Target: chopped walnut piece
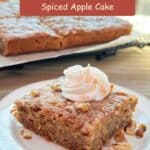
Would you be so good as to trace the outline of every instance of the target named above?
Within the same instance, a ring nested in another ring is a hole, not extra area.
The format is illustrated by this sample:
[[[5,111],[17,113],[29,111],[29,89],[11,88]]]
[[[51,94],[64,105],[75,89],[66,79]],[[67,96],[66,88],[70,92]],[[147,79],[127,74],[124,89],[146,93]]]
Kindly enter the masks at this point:
[[[138,98],[134,96],[130,96],[130,101],[133,105],[134,104],[136,100],[137,103]],[[135,110],[135,108],[131,108],[133,109],[134,112]]]
[[[110,90],[109,94],[111,94],[114,88],[114,85],[112,83],[110,86]]]
[[[21,133],[21,136],[25,139],[31,139],[32,137],[32,136],[31,132],[25,129],[22,129],[20,133]]]
[[[32,97],[36,97],[40,96],[40,92],[38,90],[34,89],[30,91],[32,92],[31,93]]]
[[[10,113],[14,114],[16,111],[16,106],[13,106],[10,112]]]
[[[146,130],[146,126],[144,124],[140,124],[138,128],[142,129],[145,133]]]
[[[14,109],[11,109],[10,113],[14,114],[13,113],[17,110]]]
[[[51,88],[53,91],[61,91],[61,87],[60,83],[59,83],[55,81],[55,82],[52,83]]]
[[[121,130],[119,130],[114,136],[115,141],[118,142],[122,142],[126,140],[125,135],[125,133]]]
[[[14,111],[12,114],[13,114],[17,119],[19,115],[17,111]]]
[[[138,128],[135,133],[136,137],[140,138],[143,137],[144,133],[146,130],[146,126],[144,124],[140,124],[138,127]]]
[[[130,144],[126,142],[122,142],[120,143],[112,144],[112,145],[109,150],[132,150],[132,148],[131,144]]]
[[[125,129],[125,132],[129,135],[133,135],[131,136],[135,135],[136,127],[137,126],[135,121],[133,119]]]
[[[77,102],[75,103],[75,107],[78,111],[79,110],[83,112],[85,112],[89,111],[90,107],[90,103],[86,103]]]
[[[105,112],[105,108],[104,107],[100,107],[100,111],[103,112]]]
[[[143,136],[144,131],[141,129],[137,129],[135,133],[136,137],[140,138],[144,137]]]

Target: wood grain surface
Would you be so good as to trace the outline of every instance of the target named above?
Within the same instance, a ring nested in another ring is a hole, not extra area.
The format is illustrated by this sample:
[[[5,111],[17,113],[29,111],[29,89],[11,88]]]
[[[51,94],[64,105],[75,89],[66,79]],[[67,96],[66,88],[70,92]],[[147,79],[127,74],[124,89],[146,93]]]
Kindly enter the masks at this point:
[[[79,56],[62,59],[49,60],[41,62],[31,64],[27,64],[22,68],[7,70],[0,71],[0,98],[4,97],[4,96],[13,91],[13,90],[30,83],[49,79],[55,78],[61,75],[64,69],[65,68],[72,65],[80,64],[85,65],[90,64],[97,67],[101,69],[108,74],[110,81],[120,85],[134,90],[150,98],[150,47],[145,47],[141,49],[133,47],[131,48],[118,50],[116,56],[112,56],[99,61],[96,60],[94,55],[86,56]]]

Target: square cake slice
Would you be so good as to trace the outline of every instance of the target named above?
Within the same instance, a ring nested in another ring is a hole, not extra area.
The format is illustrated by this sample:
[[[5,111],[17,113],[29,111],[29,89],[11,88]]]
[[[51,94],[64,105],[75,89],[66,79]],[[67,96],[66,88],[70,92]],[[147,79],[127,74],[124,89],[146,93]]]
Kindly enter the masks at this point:
[[[74,17],[70,16],[64,17],[58,17],[54,16],[56,17],[46,17],[41,19],[44,25],[46,25],[52,29],[58,34],[64,37],[61,43],[62,47],[62,48],[66,48],[76,46],[86,45],[90,44],[103,43],[113,40],[121,36],[130,34],[132,29],[132,25],[128,22],[124,20],[120,19],[116,17],[98,17],[90,16]]]
[[[72,150],[97,150],[102,148],[102,147],[110,138],[115,132],[127,126],[130,122],[132,117],[132,113],[134,110],[137,102],[137,98],[122,92],[115,93],[111,93],[105,98],[101,101],[83,102],[74,102],[64,98],[62,94],[61,90],[59,86],[59,80],[55,80],[55,85],[54,82],[45,88],[33,90],[30,93],[19,100],[16,101],[14,111],[13,111],[15,118],[27,128],[51,141],[55,142],[63,146]]]
[[[23,17],[19,18],[8,18],[0,19],[0,52],[1,52],[5,55],[13,55],[23,53],[25,53],[49,50],[55,50],[60,48],[60,41],[61,37],[56,34],[55,31],[54,31],[43,25],[41,25],[40,21],[38,18],[34,17]]]

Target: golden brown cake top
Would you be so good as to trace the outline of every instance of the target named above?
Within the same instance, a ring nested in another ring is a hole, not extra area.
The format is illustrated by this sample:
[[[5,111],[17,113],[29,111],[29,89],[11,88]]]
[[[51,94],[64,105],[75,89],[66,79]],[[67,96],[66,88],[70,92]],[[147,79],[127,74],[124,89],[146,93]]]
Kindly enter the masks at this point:
[[[78,16],[72,17],[74,16],[70,16],[64,17],[66,16],[60,17],[56,17],[57,16],[53,17],[45,17],[41,19],[43,22],[43,24],[45,24],[52,28],[53,29],[60,34],[69,34],[67,33],[72,32],[76,33],[76,31],[96,31],[109,28],[119,27],[121,30],[121,27],[124,27],[131,28],[131,24],[128,22],[124,20],[120,19],[116,17],[110,17],[98,16],[100,17],[92,16]]]
[[[90,102],[77,102],[67,99],[63,97],[59,82],[60,80],[58,79],[54,79],[56,80],[52,80],[52,82],[46,86],[42,88],[33,89],[20,100],[19,101],[27,103],[31,105],[38,105],[38,104],[44,107],[46,107],[50,104],[51,105],[53,105],[61,103],[63,104],[64,102],[64,105],[78,103],[91,103],[93,105],[97,103],[102,105],[104,103],[109,100],[112,101],[112,106],[114,102],[115,103],[120,103],[125,100],[133,99],[136,98],[132,96],[127,94],[128,93],[120,92],[112,92],[105,98],[101,101],[94,101],[94,100]]]
[[[9,38],[9,39],[17,37],[24,38],[22,37],[27,37],[27,38],[31,36],[31,37],[35,35],[41,34],[42,35],[49,35],[53,37],[56,37],[57,35],[55,32],[46,26],[42,25],[41,24],[40,20],[36,17],[22,17],[20,18],[8,18],[0,19],[0,32],[5,38]]]
[[[37,111],[41,110],[42,113],[51,117],[57,116],[56,119],[59,119],[59,115],[63,116],[61,121],[66,121],[66,122],[71,125],[74,121],[75,124],[76,120],[78,122],[77,126],[74,127],[77,128],[80,126],[80,123],[85,123],[83,122],[87,120],[90,122],[94,123],[98,119],[99,121],[105,119],[105,116],[110,116],[118,112],[116,111],[119,110],[123,108],[125,109],[130,107],[130,112],[134,108],[137,102],[137,98],[129,95],[125,93],[121,92],[116,93],[112,93],[105,98],[101,101],[83,102],[74,102],[68,99],[65,99],[62,95],[62,93],[58,84],[52,84],[55,82],[59,83],[59,81],[57,80],[53,80],[53,82],[49,85],[45,87],[44,88],[31,90],[31,92],[19,100],[16,101],[16,104],[22,109],[27,108],[25,109],[31,108],[36,111],[37,109]]]

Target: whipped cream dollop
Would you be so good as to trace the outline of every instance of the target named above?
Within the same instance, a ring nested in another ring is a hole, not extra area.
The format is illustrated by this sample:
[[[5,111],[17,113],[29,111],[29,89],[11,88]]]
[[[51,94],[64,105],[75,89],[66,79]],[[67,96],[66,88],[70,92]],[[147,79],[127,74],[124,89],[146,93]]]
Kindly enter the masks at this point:
[[[68,99],[74,101],[99,101],[106,97],[110,92],[110,84],[107,75],[99,69],[95,67],[93,67],[89,65],[85,67],[84,67],[80,65],[75,65],[64,70],[64,74],[65,76],[61,83],[61,87],[63,96]]]

